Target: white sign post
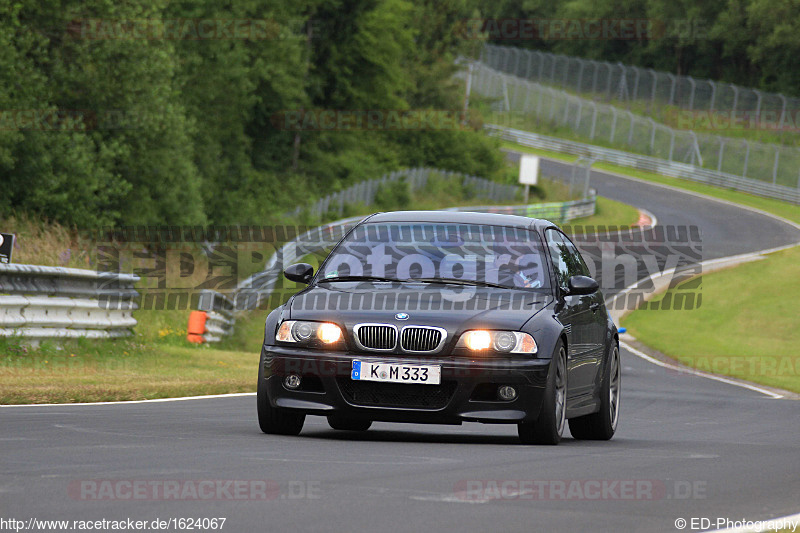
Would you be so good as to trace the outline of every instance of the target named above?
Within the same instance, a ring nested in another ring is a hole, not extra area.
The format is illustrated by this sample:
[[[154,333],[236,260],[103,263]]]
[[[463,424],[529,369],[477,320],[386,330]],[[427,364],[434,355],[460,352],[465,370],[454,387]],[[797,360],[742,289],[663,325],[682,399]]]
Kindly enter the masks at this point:
[[[519,183],[525,186],[524,199],[524,203],[527,204],[529,199],[529,191],[530,185],[535,185],[538,183],[539,165],[539,157],[522,153],[520,161]]]

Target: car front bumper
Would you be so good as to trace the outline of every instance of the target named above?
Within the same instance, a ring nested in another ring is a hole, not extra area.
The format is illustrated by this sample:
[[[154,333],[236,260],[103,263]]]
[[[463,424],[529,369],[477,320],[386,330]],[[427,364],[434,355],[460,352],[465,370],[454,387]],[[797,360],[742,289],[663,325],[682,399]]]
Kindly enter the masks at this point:
[[[551,360],[526,357],[478,360],[448,356],[428,357],[360,353],[330,352],[264,345],[262,349],[263,374],[269,400],[273,407],[294,410],[312,415],[339,416],[360,420],[445,424],[460,424],[466,421],[489,423],[515,423],[535,421],[539,415]],[[356,381],[351,380],[352,363],[354,359],[441,366],[441,385],[403,384]],[[514,400],[505,401],[495,398],[495,392],[500,385],[512,385],[518,393]],[[285,377],[291,374],[301,375],[301,387],[292,391],[283,385]]]

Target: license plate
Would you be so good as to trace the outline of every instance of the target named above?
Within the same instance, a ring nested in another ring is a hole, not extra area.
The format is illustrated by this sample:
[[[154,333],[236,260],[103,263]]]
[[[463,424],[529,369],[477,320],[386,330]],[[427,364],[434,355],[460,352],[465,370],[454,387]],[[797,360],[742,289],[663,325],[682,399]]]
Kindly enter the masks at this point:
[[[351,379],[356,380],[399,383],[409,383],[439,385],[441,381],[441,367],[437,365],[419,365],[399,363],[367,362],[369,361],[352,360]]]

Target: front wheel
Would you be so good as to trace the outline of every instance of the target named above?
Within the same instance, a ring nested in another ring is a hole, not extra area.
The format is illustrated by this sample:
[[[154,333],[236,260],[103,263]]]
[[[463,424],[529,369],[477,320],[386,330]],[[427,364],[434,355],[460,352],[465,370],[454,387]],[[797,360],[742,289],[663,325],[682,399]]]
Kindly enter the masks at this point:
[[[615,433],[618,424],[621,392],[621,370],[619,348],[615,343],[611,350],[604,374],[600,392],[601,401],[599,412],[569,420],[570,432],[575,439],[582,440],[610,440]]]
[[[566,422],[567,373],[566,352],[562,340],[559,340],[554,350],[552,366],[549,372],[541,412],[536,422],[519,423],[518,428],[519,438],[523,444],[537,444],[556,445],[560,442]]]
[[[262,359],[259,368],[257,390],[257,409],[259,426],[262,432],[269,434],[292,435],[298,435],[301,431],[303,427],[305,419],[305,414],[292,412],[293,411],[278,408],[271,406],[267,393],[267,385],[263,373],[264,364]]]

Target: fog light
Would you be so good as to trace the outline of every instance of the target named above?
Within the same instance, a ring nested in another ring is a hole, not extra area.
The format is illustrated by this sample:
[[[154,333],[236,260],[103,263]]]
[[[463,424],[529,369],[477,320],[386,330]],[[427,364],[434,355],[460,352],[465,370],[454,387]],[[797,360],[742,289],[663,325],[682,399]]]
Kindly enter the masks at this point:
[[[285,387],[292,390],[296,389],[300,386],[301,382],[301,377],[295,374],[291,374],[286,377],[284,381]]]
[[[498,395],[501,400],[509,401],[514,400],[517,396],[517,392],[515,388],[511,386],[502,386],[498,388]]]

